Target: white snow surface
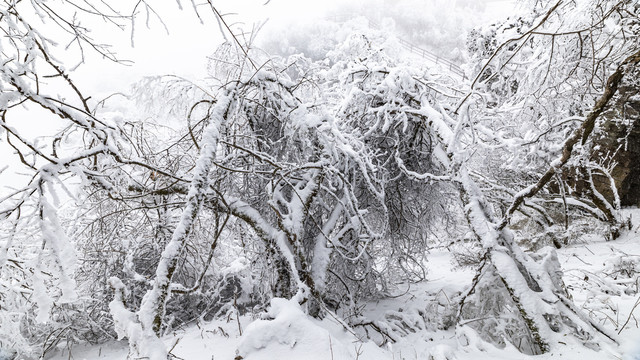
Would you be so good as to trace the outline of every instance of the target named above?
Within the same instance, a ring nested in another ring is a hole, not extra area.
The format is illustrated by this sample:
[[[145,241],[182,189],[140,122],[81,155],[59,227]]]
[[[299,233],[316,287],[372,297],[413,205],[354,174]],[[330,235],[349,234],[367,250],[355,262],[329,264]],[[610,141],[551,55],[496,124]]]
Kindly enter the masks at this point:
[[[273,320],[257,320],[249,325],[238,347],[238,354],[247,360],[292,359],[303,358],[309,360],[322,360],[326,359],[345,360],[357,358],[359,352],[362,358],[386,358],[383,350],[377,347],[372,342],[360,343],[350,334],[343,330],[340,325],[332,321],[320,321],[307,317],[297,302],[278,298],[271,300],[271,307],[267,314]]]

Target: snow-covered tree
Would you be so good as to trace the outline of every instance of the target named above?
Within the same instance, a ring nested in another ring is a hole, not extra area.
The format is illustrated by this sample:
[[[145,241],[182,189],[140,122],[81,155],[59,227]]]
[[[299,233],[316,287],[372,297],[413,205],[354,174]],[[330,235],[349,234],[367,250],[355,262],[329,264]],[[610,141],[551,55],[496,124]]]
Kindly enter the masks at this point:
[[[624,229],[610,158],[598,150],[594,136],[603,134],[603,120],[618,121],[615,104],[625,103],[620,87],[638,87],[638,4],[631,1],[588,0],[572,2],[534,2],[530,14],[473,32],[470,39],[472,83],[427,64],[401,58],[399,43],[383,31],[357,26],[335,37],[311,58],[302,55],[268,56],[252,48],[254,37],[235,33],[210,57],[209,78],[190,81],[174,76],[149,77],[139,82],[129,95],[118,94],[96,105],[73,82],[53,40],[70,39],[80,55],[89,48],[117,61],[107,46],[99,46],[63,4],[56,10],[50,2],[8,2],[0,7],[2,56],[0,92],[0,123],[4,139],[30,176],[26,183],[0,200],[0,350],[10,347],[25,357],[40,357],[64,338],[70,343],[81,337],[99,342],[109,337],[129,339],[129,358],[167,359],[170,354],[160,339],[167,331],[196,319],[264,309],[272,298],[286,298],[314,317],[333,316],[346,328],[372,329],[393,341],[389,328],[363,317],[360,304],[366,299],[391,294],[397,281],[420,281],[426,279],[426,253],[433,244],[449,246],[461,239],[474,239],[475,278],[441,323],[442,329],[455,326],[459,342],[471,341],[472,332],[501,347],[511,343],[524,353],[539,354],[568,341],[594,348],[617,339],[574,305],[562,279],[557,256],[551,247],[532,254],[524,251],[528,229],[556,234],[567,230],[574,214],[592,216],[603,222],[612,238]],[[59,126],[33,137],[16,122],[28,113],[57,121]],[[134,19],[97,2],[81,12],[118,24]],[[59,204],[68,197],[76,206],[59,211]],[[135,8],[154,14],[144,1]]]
[[[486,158],[475,166],[472,161],[456,161],[461,183],[461,193],[471,228],[483,244],[485,255],[471,289],[461,303],[459,321],[470,325],[484,337],[501,344],[506,338],[523,352],[536,353],[548,351],[560,341],[559,337],[569,333],[586,346],[597,348],[602,341],[616,341],[615,336],[606,332],[574,306],[560,279],[561,270],[553,252],[549,251],[537,261],[519,249],[509,225],[516,211],[529,212],[548,225],[551,218],[540,199],[553,181],[559,184],[564,203],[595,214],[609,224],[611,233],[616,236],[623,224],[618,214],[619,202],[609,203],[593,185],[592,135],[624,82],[633,81],[639,60],[637,31],[638,5],[624,1],[577,2],[565,3],[561,1],[538,4],[531,15],[476,34],[471,40],[478,59],[476,76],[469,93],[455,111],[463,118],[467,118],[474,133],[473,149]],[[561,172],[569,166],[587,168],[591,206],[580,199],[569,200]],[[500,169],[506,169],[512,176],[486,180],[487,175],[473,168],[490,164],[490,159],[501,159]],[[504,205],[490,203],[485,192],[478,185],[483,181],[490,191],[507,191],[511,199]],[[514,180],[528,184],[520,190],[504,182]],[[505,312],[512,315],[500,320]]]

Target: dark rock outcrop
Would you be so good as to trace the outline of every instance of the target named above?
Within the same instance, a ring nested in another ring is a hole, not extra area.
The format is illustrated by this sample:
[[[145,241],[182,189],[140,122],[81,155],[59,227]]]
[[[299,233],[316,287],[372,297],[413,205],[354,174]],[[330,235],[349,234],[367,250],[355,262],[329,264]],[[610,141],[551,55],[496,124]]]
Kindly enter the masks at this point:
[[[640,206],[640,87],[632,83],[620,88],[616,101],[609,111],[605,114],[598,133],[596,152],[594,156],[601,159],[605,159],[615,153],[612,159],[616,165],[611,174],[615,181],[622,206]],[[596,186],[608,199],[612,199],[612,194],[609,189],[608,180],[601,176],[593,178]]]

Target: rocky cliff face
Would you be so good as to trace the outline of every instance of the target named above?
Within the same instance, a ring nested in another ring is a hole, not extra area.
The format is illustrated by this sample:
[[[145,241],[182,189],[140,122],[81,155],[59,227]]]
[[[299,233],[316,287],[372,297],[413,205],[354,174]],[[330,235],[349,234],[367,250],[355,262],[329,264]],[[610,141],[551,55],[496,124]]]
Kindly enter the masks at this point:
[[[617,165],[613,168],[612,175],[616,183],[622,206],[640,206],[640,87],[636,83],[638,78],[632,78],[630,82],[621,87],[615,103],[604,116],[596,142],[597,150],[594,156],[601,159],[605,159],[614,153],[613,162]],[[613,198],[605,177],[598,176],[593,178],[596,186],[608,199]]]
[[[615,182],[620,201],[622,206],[640,206],[640,68],[627,76],[624,84],[619,89],[617,94],[608,110],[601,116],[593,136],[594,145],[590,161],[601,165],[605,168],[611,169],[610,173]],[[582,198],[593,199],[593,195],[588,182],[588,171],[584,168],[570,168],[563,173],[563,178],[573,190],[575,195]],[[610,179],[599,171],[595,169],[592,173],[595,187],[609,202],[613,204],[613,194],[610,183]],[[559,192],[554,187],[552,192]]]
[[[618,190],[621,198],[621,205],[626,206],[640,206],[640,120],[636,119],[628,137],[627,151],[621,153],[618,160],[619,164],[614,171],[614,177],[618,186]]]

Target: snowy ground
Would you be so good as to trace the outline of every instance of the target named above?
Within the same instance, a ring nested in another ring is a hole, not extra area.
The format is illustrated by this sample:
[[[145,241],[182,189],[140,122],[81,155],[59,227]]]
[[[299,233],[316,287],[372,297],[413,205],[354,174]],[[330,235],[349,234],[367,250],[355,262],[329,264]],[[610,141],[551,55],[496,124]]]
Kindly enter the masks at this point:
[[[330,316],[321,321],[307,317],[297,304],[281,299],[275,299],[268,313],[255,318],[244,316],[196,324],[163,338],[176,359],[199,360],[236,359],[240,355],[244,360],[279,359],[333,360],[460,359],[520,359],[529,357],[512,348],[499,349],[481,341],[468,329],[432,331],[453,298],[470,283],[473,274],[471,270],[451,271],[451,256],[447,253],[432,253],[429,260],[429,281],[412,285],[398,296],[369,303],[362,313],[396,337],[396,343],[388,342],[381,346],[382,338],[373,336],[371,341],[361,342],[362,330],[347,331],[338,321]],[[566,345],[535,359],[613,359],[640,360],[640,294],[638,290],[640,286],[640,209],[625,210],[625,216],[631,216],[634,224],[631,231],[615,241],[607,242],[602,239],[584,236],[583,243],[571,245],[557,252],[564,271],[564,281],[572,293],[575,303],[607,329],[619,334],[620,348],[604,347],[598,352],[579,346]],[[125,359],[127,354],[126,341],[98,346],[75,346],[70,350],[62,350],[50,359]],[[408,287],[400,283],[399,290]]]

